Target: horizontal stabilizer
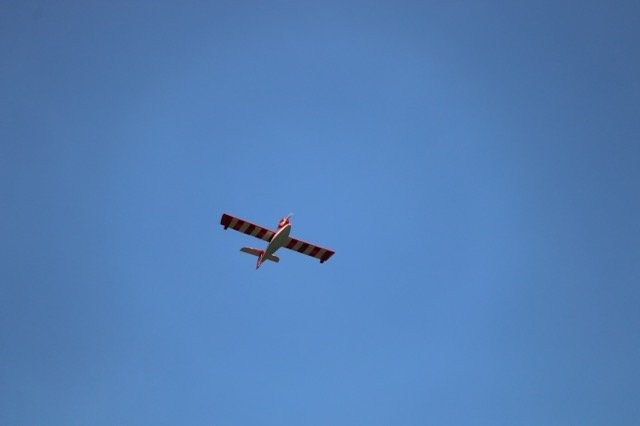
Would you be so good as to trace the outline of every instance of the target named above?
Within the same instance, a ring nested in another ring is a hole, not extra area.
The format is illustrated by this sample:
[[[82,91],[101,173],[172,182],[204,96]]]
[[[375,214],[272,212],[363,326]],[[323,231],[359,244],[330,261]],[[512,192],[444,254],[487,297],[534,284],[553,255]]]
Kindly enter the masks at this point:
[[[248,247],[243,247],[239,250],[241,251],[255,256],[259,256],[263,254],[264,250],[257,249]],[[278,257],[274,255],[270,255],[270,256],[264,258],[268,260],[278,263],[279,262],[279,258]]]

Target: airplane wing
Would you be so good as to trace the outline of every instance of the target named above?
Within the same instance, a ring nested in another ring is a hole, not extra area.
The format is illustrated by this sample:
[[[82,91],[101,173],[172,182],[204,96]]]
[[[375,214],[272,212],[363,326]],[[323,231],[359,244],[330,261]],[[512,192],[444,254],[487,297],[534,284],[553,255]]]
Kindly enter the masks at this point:
[[[321,247],[293,238],[289,238],[289,240],[285,247],[292,250],[317,258],[322,263],[329,259],[335,252],[329,249]]]
[[[220,222],[224,227],[225,229],[230,228],[238,231],[261,239],[268,242],[273,238],[275,232],[263,227],[233,216],[227,214],[223,214]]]

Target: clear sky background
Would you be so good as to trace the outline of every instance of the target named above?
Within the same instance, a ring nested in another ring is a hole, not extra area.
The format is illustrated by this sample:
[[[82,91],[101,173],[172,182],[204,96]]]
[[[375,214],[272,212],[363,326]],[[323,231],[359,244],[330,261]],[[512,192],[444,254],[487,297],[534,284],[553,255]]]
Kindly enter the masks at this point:
[[[639,2],[500,1],[412,2],[160,1],[60,2],[4,0],[0,10],[0,425],[639,425],[640,417],[640,8]],[[327,264],[289,251],[255,271],[255,258],[238,251],[244,245],[262,247],[263,242],[218,226],[224,211],[272,228],[287,213],[294,212],[292,235],[337,251]]]

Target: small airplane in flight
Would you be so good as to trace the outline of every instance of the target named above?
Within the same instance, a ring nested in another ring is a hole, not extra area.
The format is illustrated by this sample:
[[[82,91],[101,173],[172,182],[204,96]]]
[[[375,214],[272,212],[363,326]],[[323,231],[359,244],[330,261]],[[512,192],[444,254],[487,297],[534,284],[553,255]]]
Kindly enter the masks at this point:
[[[241,251],[258,257],[256,267],[257,270],[266,259],[275,262],[279,262],[279,258],[273,254],[280,248],[283,247],[317,258],[322,264],[331,257],[335,252],[329,249],[321,247],[293,238],[289,237],[291,226],[290,220],[291,214],[284,217],[280,220],[276,232],[225,213],[222,216],[220,222],[224,229],[231,228],[238,231],[261,239],[269,243],[265,250],[248,247],[241,248]]]

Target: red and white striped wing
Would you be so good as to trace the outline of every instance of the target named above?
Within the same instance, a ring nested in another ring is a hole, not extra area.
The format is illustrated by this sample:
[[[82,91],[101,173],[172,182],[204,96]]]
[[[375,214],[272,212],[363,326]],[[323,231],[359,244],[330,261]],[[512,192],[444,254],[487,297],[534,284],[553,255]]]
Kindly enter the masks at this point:
[[[268,229],[236,217],[227,214],[223,214],[220,223],[226,228],[228,227],[238,231],[261,239],[268,242],[272,239],[275,233]]]
[[[289,238],[286,248],[314,257],[320,260],[321,263],[329,259],[335,252],[329,249],[321,247],[293,238]]]

